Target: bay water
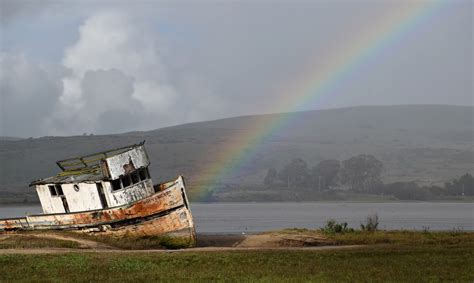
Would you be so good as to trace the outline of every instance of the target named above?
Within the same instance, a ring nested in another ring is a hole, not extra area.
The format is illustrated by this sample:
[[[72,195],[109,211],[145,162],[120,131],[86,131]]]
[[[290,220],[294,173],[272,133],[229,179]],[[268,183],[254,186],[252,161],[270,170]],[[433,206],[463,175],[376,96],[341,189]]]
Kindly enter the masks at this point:
[[[330,218],[340,222],[347,222],[350,227],[357,228],[363,223],[368,215],[377,214],[380,222],[379,228],[389,230],[397,229],[420,230],[457,230],[474,231],[474,203],[446,202],[388,202],[384,203],[360,202],[275,202],[271,203],[190,203],[198,233],[249,233],[294,227],[315,229],[323,226]],[[41,207],[37,205],[1,205],[0,210],[0,218],[19,217],[29,214],[36,214],[41,213]]]

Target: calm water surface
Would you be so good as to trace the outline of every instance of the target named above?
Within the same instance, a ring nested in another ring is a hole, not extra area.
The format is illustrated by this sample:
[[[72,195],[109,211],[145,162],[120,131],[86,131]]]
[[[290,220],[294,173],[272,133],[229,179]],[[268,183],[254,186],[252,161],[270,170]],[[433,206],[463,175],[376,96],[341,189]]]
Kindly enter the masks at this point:
[[[437,202],[393,203],[361,203],[339,202],[319,202],[297,203],[281,203],[191,203],[191,208],[199,233],[230,233],[255,232],[292,227],[317,228],[323,226],[326,221],[331,218],[348,223],[350,227],[358,228],[360,224],[368,214],[378,213],[381,229],[416,229],[420,230],[426,227],[432,230],[449,230],[453,229],[474,230],[474,203],[441,203]],[[0,218],[20,216],[27,214],[40,213],[42,209],[38,206],[0,206]]]

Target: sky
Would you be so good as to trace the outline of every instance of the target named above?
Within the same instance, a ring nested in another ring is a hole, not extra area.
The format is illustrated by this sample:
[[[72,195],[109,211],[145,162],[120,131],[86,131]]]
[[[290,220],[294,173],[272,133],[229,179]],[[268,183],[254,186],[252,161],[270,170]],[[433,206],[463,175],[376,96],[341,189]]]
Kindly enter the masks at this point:
[[[420,1],[358,1],[168,1],[44,1],[0,0],[1,15],[0,32],[0,136],[33,137],[56,135],[104,134],[153,129],[185,123],[244,115],[280,112],[286,109],[274,109],[275,100],[294,95],[288,85],[296,84],[309,73],[322,68],[326,59],[342,46],[350,46],[356,37],[369,28],[376,28],[386,15],[411,5],[419,5]],[[445,1],[427,18],[410,28],[394,41],[360,64],[319,99],[306,101],[295,110],[327,109],[360,105],[428,104],[473,105],[473,1]]]

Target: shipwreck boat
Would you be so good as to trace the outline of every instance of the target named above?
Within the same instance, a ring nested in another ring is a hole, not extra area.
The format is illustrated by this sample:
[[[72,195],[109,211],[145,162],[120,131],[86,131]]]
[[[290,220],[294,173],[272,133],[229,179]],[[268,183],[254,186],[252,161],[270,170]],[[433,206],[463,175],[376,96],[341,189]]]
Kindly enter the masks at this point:
[[[115,235],[150,236],[158,236],[177,237],[190,247],[195,245],[196,237],[194,223],[186,194],[184,180],[182,176],[172,181],[154,185],[148,168],[150,163],[143,141],[142,143],[84,156],[63,160],[56,162],[62,171],[58,175],[33,182],[29,185],[35,187],[41,203],[43,214],[29,215],[19,218],[0,219],[0,231],[25,230],[39,230],[52,229],[63,230],[68,229],[105,232]]]

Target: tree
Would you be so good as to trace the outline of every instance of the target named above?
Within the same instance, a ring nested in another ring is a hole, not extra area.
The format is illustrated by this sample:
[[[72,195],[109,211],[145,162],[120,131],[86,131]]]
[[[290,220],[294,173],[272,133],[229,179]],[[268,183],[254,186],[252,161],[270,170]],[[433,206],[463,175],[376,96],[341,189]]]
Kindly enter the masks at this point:
[[[430,198],[430,194],[429,190],[425,187],[420,187],[414,182],[396,182],[394,183],[386,184],[384,190],[386,194],[390,194],[401,200],[425,200]]]
[[[278,173],[276,169],[274,168],[269,168],[266,175],[264,179],[264,185],[268,187],[273,186],[278,180]]]
[[[474,195],[474,179],[472,175],[468,173],[467,173],[460,177],[459,181],[459,185],[461,188],[461,190],[462,194],[467,195]]]
[[[360,192],[368,192],[373,186],[381,184],[381,174],[383,170],[383,163],[377,159],[372,155],[366,155],[362,154],[351,158],[347,160],[343,161],[342,178],[343,182],[349,185],[353,191]]]
[[[450,182],[445,183],[445,187],[450,195],[464,196],[469,195],[474,195],[474,178],[471,174],[467,173],[463,175],[458,179],[455,179]]]
[[[304,160],[298,158],[293,160],[283,168],[278,175],[279,179],[283,182],[287,184],[288,188],[292,186],[304,186],[308,184],[309,176],[310,176],[309,171],[307,164]]]
[[[314,166],[311,170],[311,179],[313,187],[320,191],[323,190],[327,190],[332,187],[337,185],[338,177],[341,167],[339,160],[322,160],[318,165]]]

